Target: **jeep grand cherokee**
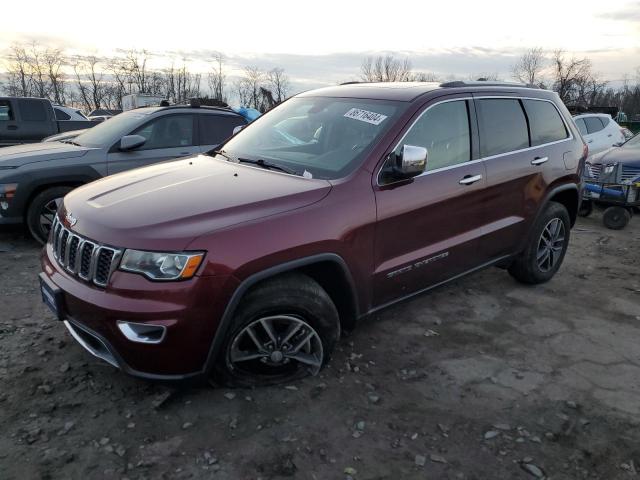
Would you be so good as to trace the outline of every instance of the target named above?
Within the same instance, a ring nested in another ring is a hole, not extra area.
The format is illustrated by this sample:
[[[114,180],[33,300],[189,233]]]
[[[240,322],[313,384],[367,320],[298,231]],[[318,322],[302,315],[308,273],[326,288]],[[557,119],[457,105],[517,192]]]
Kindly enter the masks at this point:
[[[479,82],[352,84],[306,92],[290,99],[239,132],[210,157],[202,155],[118,174],[76,189],[64,198],[42,257],[41,283],[43,298],[80,344],[93,354],[131,374],[162,380],[211,375],[235,385],[275,383],[317,373],[328,359],[342,331],[373,312],[484,267],[498,264],[521,282],[535,284],[550,280],[562,264],[579,203],[579,182],[588,149],[556,93],[514,84]]]

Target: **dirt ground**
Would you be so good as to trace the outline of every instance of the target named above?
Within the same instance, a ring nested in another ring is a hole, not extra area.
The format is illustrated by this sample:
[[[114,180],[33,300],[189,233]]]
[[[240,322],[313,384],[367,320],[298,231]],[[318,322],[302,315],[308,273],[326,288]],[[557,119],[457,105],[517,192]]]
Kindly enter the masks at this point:
[[[132,379],[87,354],[41,305],[37,281],[39,248],[19,232],[0,231],[0,479],[102,479],[210,478],[219,479],[531,479],[640,479],[640,215],[623,232],[604,229],[598,214],[578,221],[564,265],[558,275],[547,285],[532,287],[517,284],[501,269],[489,269],[388,309],[363,324],[342,341],[330,365],[319,376],[289,386],[248,390],[217,388],[179,388]]]

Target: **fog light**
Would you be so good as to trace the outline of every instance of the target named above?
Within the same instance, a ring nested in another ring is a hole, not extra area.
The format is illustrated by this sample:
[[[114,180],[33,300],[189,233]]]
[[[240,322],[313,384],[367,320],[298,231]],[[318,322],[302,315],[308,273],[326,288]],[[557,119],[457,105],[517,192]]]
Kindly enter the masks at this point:
[[[145,324],[121,321],[117,321],[117,326],[127,339],[133,342],[149,344],[157,344],[162,342],[166,333],[166,326],[158,325]]]

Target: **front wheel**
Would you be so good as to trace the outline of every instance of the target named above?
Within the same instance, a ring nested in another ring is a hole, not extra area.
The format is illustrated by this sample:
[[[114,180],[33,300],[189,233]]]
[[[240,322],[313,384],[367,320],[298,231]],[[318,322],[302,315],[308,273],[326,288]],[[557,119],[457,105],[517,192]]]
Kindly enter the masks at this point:
[[[563,261],[568,245],[570,233],[570,218],[565,206],[556,202],[549,202],[534,224],[525,249],[514,261],[509,269],[509,273],[518,281],[529,284],[537,284],[546,282],[552,278],[558,270]]]
[[[74,188],[65,186],[59,186],[46,189],[35,196],[29,205],[26,216],[26,222],[30,232],[34,239],[43,245],[47,241],[52,224],[58,209],[65,195],[70,192]]]
[[[265,281],[247,293],[234,317],[230,333],[226,337],[222,354],[216,365],[216,376],[227,385],[245,387],[279,384],[293,381],[305,376],[316,375],[327,362],[340,334],[340,327],[337,309],[324,289],[310,277],[296,273],[287,274]]]

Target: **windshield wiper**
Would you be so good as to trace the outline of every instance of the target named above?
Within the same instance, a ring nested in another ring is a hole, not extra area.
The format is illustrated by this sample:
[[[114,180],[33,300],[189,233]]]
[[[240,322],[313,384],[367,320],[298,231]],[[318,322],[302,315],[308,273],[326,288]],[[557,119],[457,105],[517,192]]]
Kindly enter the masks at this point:
[[[234,159],[229,155],[222,150],[212,151],[213,154],[222,156],[228,161],[232,162],[241,163],[246,163],[259,166],[259,167],[271,170],[277,170],[286,173],[299,176],[301,175],[293,169],[274,163],[260,159],[250,159],[238,157]]]
[[[248,159],[239,157],[236,161],[243,163],[247,163],[259,166],[266,169],[282,171],[282,172],[294,175],[301,175],[296,171],[287,167],[261,159]]]

